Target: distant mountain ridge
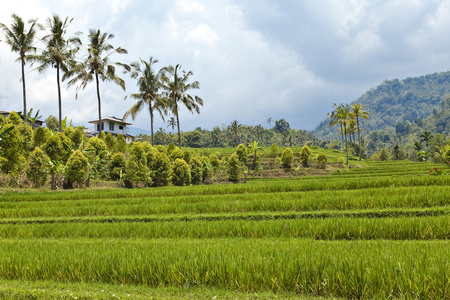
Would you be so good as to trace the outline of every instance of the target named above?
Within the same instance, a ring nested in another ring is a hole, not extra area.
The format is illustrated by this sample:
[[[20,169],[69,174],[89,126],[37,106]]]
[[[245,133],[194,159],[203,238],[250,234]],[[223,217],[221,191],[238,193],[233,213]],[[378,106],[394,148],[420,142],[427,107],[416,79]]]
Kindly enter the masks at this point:
[[[402,80],[396,79],[390,80],[386,80],[378,86],[369,90],[359,98],[349,104],[359,103],[367,106],[363,109],[370,113],[370,117],[368,121],[365,120],[364,128],[371,131],[387,129],[391,127],[395,128],[396,123],[408,121],[412,122],[416,119],[423,119],[434,112],[432,111],[438,109],[443,101],[446,94],[450,94],[450,71],[448,71],[417,77],[409,77]],[[312,132],[316,137],[326,140],[338,139],[336,128],[330,128],[329,123],[331,119],[327,118],[318,125]]]

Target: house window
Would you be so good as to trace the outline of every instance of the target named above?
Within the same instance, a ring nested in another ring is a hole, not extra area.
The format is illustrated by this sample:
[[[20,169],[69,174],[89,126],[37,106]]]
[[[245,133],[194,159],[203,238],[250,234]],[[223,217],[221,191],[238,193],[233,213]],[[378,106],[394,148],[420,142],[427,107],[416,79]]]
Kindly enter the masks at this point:
[[[123,126],[119,126],[119,130],[123,130]]]
[[[114,131],[114,123],[109,123],[109,131]]]
[[[102,121],[101,125],[103,131],[104,129],[104,123]],[[97,126],[97,131],[100,131],[100,128],[98,123]]]

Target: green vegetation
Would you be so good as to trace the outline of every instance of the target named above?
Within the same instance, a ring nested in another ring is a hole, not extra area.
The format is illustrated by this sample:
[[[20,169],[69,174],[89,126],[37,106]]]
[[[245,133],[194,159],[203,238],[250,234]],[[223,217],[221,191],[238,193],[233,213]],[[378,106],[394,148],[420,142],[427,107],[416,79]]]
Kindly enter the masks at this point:
[[[226,298],[244,298],[254,296],[260,298],[327,297],[358,298],[447,298],[449,289],[450,192],[447,175],[431,176],[426,173],[434,164],[405,161],[366,162],[364,167],[352,166],[326,177],[300,177],[254,180],[246,183],[177,187],[39,192],[2,192],[0,206],[0,275],[3,279],[0,285],[3,294],[20,294],[20,287],[35,296],[63,293],[69,289],[74,297],[81,297],[86,289],[93,290],[101,297],[100,291],[117,291],[117,295],[138,295],[146,293],[172,299],[174,290],[180,297],[201,293]],[[69,286],[58,293],[51,286]],[[177,158],[185,167],[184,173],[190,174],[188,164]],[[227,159],[239,162],[237,155],[233,154]],[[35,284],[41,283],[44,288],[36,291]]]

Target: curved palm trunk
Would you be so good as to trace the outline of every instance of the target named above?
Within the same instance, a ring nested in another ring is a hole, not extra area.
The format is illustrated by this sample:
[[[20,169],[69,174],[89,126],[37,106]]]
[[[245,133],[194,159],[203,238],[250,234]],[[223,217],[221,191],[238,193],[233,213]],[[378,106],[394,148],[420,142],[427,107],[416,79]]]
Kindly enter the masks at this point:
[[[58,96],[59,114],[59,131],[62,132],[62,104],[61,97],[60,80],[60,72],[59,63],[58,61],[56,65],[57,73],[57,80]]]
[[[27,115],[26,98],[26,92],[25,75],[24,70],[25,62],[23,57],[22,59],[22,74],[23,92],[23,103],[24,109],[23,113],[24,119],[25,124],[27,124]]]
[[[99,88],[99,82],[98,75],[97,71],[95,71],[96,83],[97,90],[98,104],[99,122],[99,130],[98,134],[100,138],[100,136],[102,131],[101,116],[101,102]]]

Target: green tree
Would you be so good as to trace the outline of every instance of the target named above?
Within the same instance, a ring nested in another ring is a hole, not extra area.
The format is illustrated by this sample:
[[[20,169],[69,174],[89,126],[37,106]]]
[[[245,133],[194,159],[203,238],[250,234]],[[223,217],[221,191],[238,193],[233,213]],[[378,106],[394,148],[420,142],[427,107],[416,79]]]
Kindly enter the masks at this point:
[[[77,183],[78,187],[82,187],[85,183],[88,177],[89,173],[89,162],[87,158],[83,154],[80,150],[76,150],[69,158],[67,162],[66,166],[64,170],[64,178],[71,186],[73,183]]]
[[[270,151],[269,149],[268,157],[275,158],[277,155],[279,150],[278,149],[277,145],[274,142],[271,146]]]
[[[342,136],[342,142],[345,148],[346,156],[346,165],[348,165],[348,154],[347,133],[347,124],[349,120],[350,114],[350,113],[349,109],[342,104],[338,105],[336,103],[332,106],[336,108],[334,110],[331,114],[331,118],[330,125],[332,128],[335,124],[339,124]]]
[[[65,18],[64,20],[55,14],[51,18],[47,18],[46,27],[40,25],[42,30],[46,31],[46,34],[42,40],[45,44],[45,48],[40,55],[35,55],[31,56],[31,60],[38,62],[40,65],[36,68],[40,72],[44,72],[49,67],[56,69],[56,76],[58,97],[59,119],[59,131],[62,132],[62,109],[60,72],[62,71],[66,74],[68,74],[69,69],[75,62],[74,58],[76,53],[79,49],[81,42],[77,35],[81,33],[77,33],[72,38],[66,38],[67,28],[73,19]],[[63,75],[62,80],[67,79]]]
[[[286,121],[284,119],[280,119],[280,120],[275,121],[275,125],[274,128],[275,132],[283,134],[283,133],[287,133],[290,129],[290,124]]]
[[[369,114],[368,112],[363,110],[365,106],[366,105],[358,104],[354,104],[352,105],[351,106],[352,110],[351,115],[356,119],[356,123],[358,135],[358,139],[359,149],[362,149],[361,139],[360,130],[360,126],[359,117],[363,118],[367,120],[369,119]],[[362,151],[359,151],[359,161],[361,161],[362,157]]]
[[[323,153],[322,152],[320,153],[319,154],[317,158],[317,164],[318,168],[322,169],[326,169],[327,161],[327,156]]]
[[[260,158],[261,156],[259,152],[263,152],[265,150],[261,147],[257,145],[259,144],[255,141],[254,142],[251,146],[250,144],[251,151],[253,152],[252,158],[253,156],[251,168],[252,170],[259,169],[261,163],[260,162]]]
[[[117,137],[116,144],[117,151],[126,154],[127,150],[127,144],[123,135],[124,134],[119,133]]]
[[[127,54],[126,50],[120,47],[115,48],[107,42],[114,37],[114,35],[105,33],[102,34],[99,30],[90,29],[88,37],[89,41],[88,54],[84,61],[78,64],[68,72],[66,73],[66,77],[76,76],[71,80],[69,82],[69,86],[79,82],[79,88],[84,89],[87,85],[87,84],[95,80],[98,104],[98,116],[99,124],[101,124],[101,102],[99,80],[104,81],[111,81],[120,86],[125,92],[125,81],[116,74],[116,66],[120,66],[129,72],[130,68],[128,65],[118,62],[111,64],[110,61],[110,56],[114,54]],[[101,126],[99,126],[99,133],[102,132]]]
[[[109,171],[109,175],[112,180],[117,180],[121,179],[123,174],[125,173],[126,163],[126,159],[124,154],[120,152],[119,152],[112,155],[111,160],[108,166]]]
[[[50,116],[45,119],[46,127],[52,131],[57,131],[59,126],[58,124],[58,120],[55,116],[51,115],[48,115]]]
[[[164,116],[167,112],[167,103],[160,93],[162,85],[161,77],[162,73],[162,69],[157,72],[153,71],[153,65],[159,61],[155,60],[151,56],[148,62],[141,59],[140,60],[143,65],[142,68],[138,62],[131,63],[132,70],[131,75],[132,78],[137,80],[137,85],[140,92],[131,94],[130,97],[136,99],[137,101],[125,114],[123,118],[124,120],[131,115],[132,119],[135,120],[136,115],[143,107],[147,107],[150,115],[151,131],[151,145],[154,146],[154,131],[153,127],[154,119],[154,111],[158,111],[164,121]]]
[[[111,152],[114,152],[116,144],[116,140],[114,136],[109,132],[106,134],[105,143],[106,145],[108,150]]]
[[[152,165],[152,170],[151,174],[152,182],[153,186],[164,186],[168,185],[170,173],[170,161],[166,153],[162,152],[157,152],[155,156],[155,158]]]
[[[201,183],[202,181],[202,164],[201,160],[197,157],[193,156],[190,162],[190,166],[191,182],[192,184],[197,185]]]
[[[307,167],[309,164],[309,163],[311,156],[312,152],[310,148],[306,145],[304,146],[303,146],[299,156],[299,159],[302,164],[303,167]]]
[[[180,186],[186,186],[190,185],[191,181],[191,173],[189,167],[189,166],[183,159],[179,159],[177,158],[174,163],[172,169],[172,173],[171,180],[173,185]]]
[[[242,164],[246,164],[248,160],[248,156],[247,147],[246,148],[243,144],[239,144],[237,148],[235,153],[236,153],[239,159]]]
[[[242,171],[242,166],[238,156],[235,152],[228,157],[226,168],[228,175],[228,177],[229,181],[236,182],[240,181],[240,179]]]
[[[11,51],[19,53],[19,58],[17,59],[21,64],[22,78],[23,100],[23,104],[24,108],[23,110],[24,120],[26,124],[27,122],[26,90],[25,75],[25,67],[27,59],[27,54],[37,51],[33,45],[36,34],[35,26],[36,24],[36,20],[30,20],[31,25],[27,32],[25,25],[22,19],[16,15],[12,14],[13,23],[9,29],[4,23],[0,23],[0,27],[5,35],[6,40],[5,42],[11,47]]]
[[[45,132],[43,128],[42,127],[38,127],[34,130],[33,141],[34,145],[37,147],[41,147],[41,145],[45,143],[46,139]]]
[[[127,163],[125,173],[126,171],[126,180],[135,183],[141,183],[145,185],[151,185],[151,179],[148,166],[147,165],[147,160],[145,151],[141,144],[142,143],[132,143],[129,151],[130,153]]]
[[[291,166],[293,162],[294,155],[293,151],[289,148],[287,148],[283,150],[281,157],[281,162],[283,167],[286,168],[291,168]]]
[[[192,89],[199,89],[199,82],[195,81],[189,84],[189,78],[193,75],[193,71],[186,72],[180,70],[181,65],[177,64],[175,67],[171,66],[164,68],[164,73],[162,77],[163,83],[163,87],[166,91],[166,97],[170,109],[172,113],[176,118],[177,121],[178,137],[179,146],[181,150],[181,136],[179,114],[180,104],[186,107],[191,112],[200,112],[199,106],[203,106],[203,101],[200,97],[196,96],[193,97],[187,93]]]
[[[17,127],[8,121],[0,130],[0,157],[3,158],[0,166],[2,171],[7,174],[12,173],[17,173],[21,168],[21,157],[23,153],[22,145],[23,143],[23,139]]]
[[[32,186],[39,187],[44,185],[47,180],[47,177],[49,173],[50,164],[49,163],[49,159],[45,153],[38,147],[31,152],[26,169],[26,173],[27,179],[31,182]]]

